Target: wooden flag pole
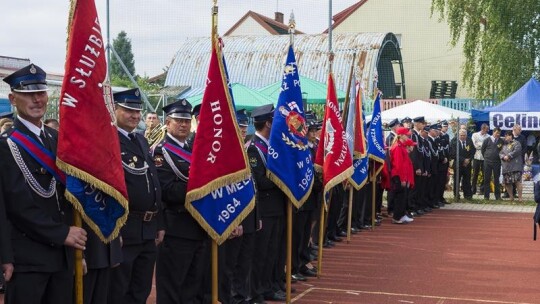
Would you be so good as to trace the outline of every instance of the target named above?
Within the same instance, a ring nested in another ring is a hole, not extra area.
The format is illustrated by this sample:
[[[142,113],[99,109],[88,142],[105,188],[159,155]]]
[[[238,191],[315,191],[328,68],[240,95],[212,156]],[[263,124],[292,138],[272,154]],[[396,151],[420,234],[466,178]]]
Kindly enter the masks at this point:
[[[75,249],[75,304],[83,304],[83,264],[82,266],[83,252],[79,249]],[[82,226],[82,220],[81,215],[78,211],[74,210],[74,226],[81,228]]]
[[[288,199],[287,216],[287,242],[286,265],[286,303],[289,304],[291,303],[291,289],[292,267],[292,227],[293,223],[292,218],[293,209],[292,206],[292,202]]]
[[[352,218],[353,197],[353,193],[354,189],[351,184],[349,187],[349,193],[348,210],[347,229],[347,243],[350,243],[351,236]]]
[[[322,258],[323,250],[324,236],[325,214],[325,205],[324,198],[321,205],[320,217],[319,222],[319,234],[318,243],[317,270],[317,276],[319,279],[322,273]]]
[[[218,247],[217,243],[214,239],[212,242],[212,267],[211,265],[212,271],[212,303],[215,304],[219,303],[218,300]]]
[[[212,283],[212,304],[218,304],[218,244],[214,239],[212,242],[212,251],[211,249],[212,255],[211,267]],[[218,11],[217,0],[213,0],[212,15],[212,35],[211,39],[212,47],[213,48],[217,47],[217,33],[218,15]]]
[[[376,174],[374,169],[373,167],[371,180],[372,186],[372,229],[376,228],[375,227],[375,223],[376,209],[375,211],[376,203]],[[371,162],[374,164],[374,161]]]

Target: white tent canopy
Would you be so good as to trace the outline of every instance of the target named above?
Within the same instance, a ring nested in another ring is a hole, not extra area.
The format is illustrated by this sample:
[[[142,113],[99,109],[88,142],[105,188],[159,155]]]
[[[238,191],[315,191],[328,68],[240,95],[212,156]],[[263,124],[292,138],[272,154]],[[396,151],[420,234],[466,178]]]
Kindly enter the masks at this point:
[[[423,115],[427,123],[433,123],[442,120],[450,120],[454,119],[467,120],[471,117],[470,113],[431,103],[420,100],[415,101],[386,110],[381,112],[382,121],[386,123],[396,118],[400,120],[406,117],[414,118]],[[367,122],[371,120],[371,115],[366,118]]]

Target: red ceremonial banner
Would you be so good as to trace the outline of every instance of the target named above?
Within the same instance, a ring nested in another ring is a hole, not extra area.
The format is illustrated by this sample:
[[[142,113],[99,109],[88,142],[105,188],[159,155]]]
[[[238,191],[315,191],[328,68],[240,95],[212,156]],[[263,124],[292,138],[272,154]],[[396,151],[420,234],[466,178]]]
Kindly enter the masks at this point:
[[[336,185],[340,183],[352,175],[353,172],[352,159],[347,140],[337,100],[336,91],[332,72],[328,79],[328,89],[327,100],[320,139],[315,160],[315,166],[318,171],[322,170],[324,190],[323,191],[323,197],[326,202],[326,193],[332,189]]]
[[[113,109],[106,106],[105,88],[111,88],[105,84],[107,69],[104,43],[94,1],[76,1],[71,5],[68,44],[65,72],[60,99],[60,125],[57,155],[57,165],[67,174],[83,182],[84,194],[90,195],[89,190],[96,193],[100,191],[114,199],[120,206],[108,214],[114,214],[114,223],[103,223],[104,219],[93,220],[85,213],[86,203],[70,194],[69,180],[66,195],[88,224],[105,242],[117,236],[120,228],[127,218],[127,195],[117,130],[112,121]],[[102,223],[112,227],[109,235],[103,235],[100,227]],[[93,198],[105,203],[105,198],[94,194]],[[106,209],[102,205],[99,210]],[[110,101],[110,89],[108,95]]]

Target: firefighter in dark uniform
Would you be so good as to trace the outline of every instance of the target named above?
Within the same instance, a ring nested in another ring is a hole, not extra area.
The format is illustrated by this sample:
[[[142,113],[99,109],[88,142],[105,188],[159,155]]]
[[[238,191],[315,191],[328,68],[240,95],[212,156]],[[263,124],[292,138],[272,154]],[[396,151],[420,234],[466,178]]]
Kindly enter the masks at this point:
[[[414,124],[414,128],[411,132],[411,139],[418,144],[414,147],[409,155],[411,159],[415,173],[415,186],[411,190],[409,194],[408,201],[408,209],[411,211],[415,211],[416,215],[423,215],[424,211],[421,207],[422,196],[424,195],[424,180],[421,175],[425,172],[423,156],[423,148],[422,144],[423,142],[420,134],[425,124],[424,116],[420,116],[413,119]]]
[[[248,214],[239,227],[233,231],[232,236],[218,248],[220,249],[218,257],[220,264],[224,264],[223,269],[220,269],[220,275],[219,279],[220,291],[219,298],[220,302],[226,304],[247,303],[250,297],[250,282],[252,266],[252,262],[254,257],[255,234],[259,226],[259,217],[257,205],[256,204],[254,210]],[[236,117],[241,133],[242,140],[245,140],[245,131],[250,123],[245,109],[236,111]]]
[[[429,205],[429,192],[430,180],[432,172],[432,156],[428,140],[428,134],[430,126],[426,124],[420,133],[421,134],[422,156],[424,168],[422,175],[423,191],[421,195],[421,201],[420,199],[421,208],[426,212],[432,212],[432,208]]]
[[[431,124],[429,128],[426,140],[429,151],[431,155],[430,162],[430,177],[428,178],[427,185],[426,193],[427,201],[427,206],[432,209],[436,209],[440,208],[440,206],[437,197],[438,190],[437,185],[439,178],[438,176],[439,172],[439,150],[437,136],[438,138],[438,124]]]
[[[157,252],[156,245],[162,241],[164,233],[163,221],[161,209],[161,192],[156,169],[149,151],[149,146],[143,135],[134,132],[141,118],[142,101],[139,89],[132,89],[114,94],[116,122],[119,136],[122,162],[128,194],[129,208],[129,215],[126,223],[120,233],[121,237],[123,261],[118,267],[111,269],[111,284],[109,290],[109,303],[145,303],[151,291],[154,266]]]
[[[438,185],[439,189],[438,196],[439,202],[443,204],[449,204],[451,203],[444,198],[444,192],[445,192],[448,179],[448,172],[450,157],[449,158],[450,143],[450,139],[447,133],[448,127],[448,122],[445,120],[440,123],[439,142],[440,151],[440,155],[442,155],[442,161],[439,167],[439,180]]]
[[[205,266],[210,261],[206,259],[208,247],[208,235],[192,216],[185,208],[185,202],[191,157],[192,146],[187,141],[190,133],[192,112],[192,106],[187,100],[181,99],[164,107],[163,110],[166,115],[165,123],[167,130],[166,138],[154,150],[154,161],[158,169],[159,179],[162,188],[166,229],[167,233],[159,250],[156,269],[157,302],[161,304],[174,303],[195,303],[197,297],[201,296],[201,283],[205,274]]]
[[[14,273],[7,285],[5,303],[72,303],[74,257],[72,247],[84,250],[86,245],[86,232],[81,228],[70,226],[73,221],[71,205],[64,199],[64,187],[45,166],[39,163],[47,158],[30,154],[27,150],[47,150],[53,156],[47,160],[54,163],[58,136],[57,131],[44,125],[41,120],[47,108],[48,98],[45,71],[32,63],[3,79],[9,84],[11,91],[8,96],[11,103],[17,110],[18,116],[13,126],[0,137],[0,179],[2,183],[0,190],[1,201],[5,204],[6,216],[11,224],[10,239],[12,247]],[[3,220],[0,224],[2,230],[6,227],[7,222]],[[7,260],[1,261],[8,266],[10,252]]]
[[[390,128],[390,131],[388,135],[385,140],[385,144],[386,156],[385,160],[388,172],[391,172],[391,166],[392,164],[391,159],[391,155],[389,151],[396,140],[397,142],[396,130],[400,125],[398,119],[394,119],[388,123],[388,128]],[[387,193],[387,212],[390,217],[393,213],[394,201],[394,192],[392,187]]]
[[[284,220],[286,196],[266,175],[266,160],[268,153],[268,144],[274,111],[273,105],[269,104],[253,109],[252,116],[256,132],[248,147],[248,156],[257,190],[257,202],[261,217],[262,229],[257,232],[253,263],[252,280],[252,303],[263,303],[264,299],[269,300],[284,301],[287,297],[281,289],[276,288],[276,279],[282,280],[284,275],[284,264],[279,261],[283,242]]]

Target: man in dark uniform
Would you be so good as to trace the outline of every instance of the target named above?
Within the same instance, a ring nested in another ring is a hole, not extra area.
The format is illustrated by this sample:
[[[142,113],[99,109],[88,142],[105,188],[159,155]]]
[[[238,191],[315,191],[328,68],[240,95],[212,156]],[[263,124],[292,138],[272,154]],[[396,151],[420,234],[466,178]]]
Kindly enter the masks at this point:
[[[122,162],[128,194],[129,208],[129,214],[126,224],[120,231],[122,246],[123,262],[111,271],[111,284],[108,298],[110,303],[145,303],[151,290],[154,266],[156,255],[156,245],[162,241],[164,233],[163,222],[161,210],[161,191],[155,166],[149,152],[149,146],[143,135],[134,132],[141,118],[142,103],[139,89],[131,89],[114,94],[116,122],[119,136]]]
[[[199,116],[201,104],[194,106],[192,110],[192,116],[195,118],[196,122],[197,127],[199,123]],[[187,142],[192,148],[196,135],[196,130],[192,132],[191,132],[189,136],[188,137]]]
[[[448,122],[443,120],[440,124],[441,128],[439,138],[439,147],[440,151],[439,153],[442,158],[442,162],[439,165],[439,178],[438,187],[439,191],[437,196],[439,201],[443,204],[449,204],[451,203],[444,198],[444,194],[448,180],[449,156],[449,151],[450,139],[447,133],[448,129]]]
[[[231,237],[219,247],[219,252],[218,257],[220,264],[219,289],[219,298],[220,302],[226,304],[247,303],[250,296],[250,282],[252,266],[252,262],[254,257],[255,233],[259,226],[259,216],[256,204],[255,208],[246,216],[241,225],[234,230]],[[241,138],[245,140],[246,130],[249,123],[247,114],[245,109],[236,111],[236,117],[241,133]]]
[[[475,152],[475,148],[471,139],[467,137],[467,130],[460,129],[457,137],[455,137],[451,140],[450,147],[450,156],[454,161],[454,192],[456,197],[459,197],[459,186],[461,180],[461,187],[465,199],[472,200],[471,171],[472,167],[471,162]],[[457,171],[459,165],[459,172]]]
[[[268,144],[274,111],[273,105],[269,104],[253,109],[252,116],[256,132],[252,139],[248,148],[248,156],[257,190],[257,203],[261,215],[262,229],[256,233],[255,256],[253,263],[252,289],[253,303],[264,303],[263,297],[268,300],[284,301],[287,297],[283,291],[275,287],[277,277],[282,281],[284,274],[284,261],[279,261],[284,241],[283,237],[286,196],[266,175],[266,160],[268,153]]]
[[[438,138],[439,132],[439,124],[432,124],[429,128],[427,142],[430,151],[431,157],[431,175],[428,181],[427,193],[428,201],[428,207],[433,209],[437,209],[441,207],[439,203],[438,195],[439,172],[439,165],[442,161],[441,160],[442,155],[440,155],[439,142]]]
[[[424,125],[424,127],[420,133],[421,135],[421,144],[423,148],[422,150],[423,158],[422,156],[423,162],[424,170],[422,174],[422,178],[423,190],[420,201],[421,207],[425,212],[431,212],[432,208],[429,201],[430,182],[432,171],[432,155],[428,140],[428,133],[431,126]]]
[[[86,232],[81,228],[70,226],[73,221],[71,205],[64,199],[65,188],[53,175],[58,176],[56,172],[45,168],[54,168],[58,135],[57,131],[44,125],[41,120],[46,111],[48,100],[46,78],[46,73],[36,65],[30,64],[3,79],[12,88],[8,98],[17,110],[18,116],[12,128],[1,135],[0,142],[0,179],[3,183],[0,188],[0,196],[5,205],[7,219],[11,224],[10,240],[12,245],[14,273],[7,285],[6,304],[33,303],[72,303],[73,285],[73,265],[74,257],[72,248],[84,250],[86,245]],[[37,155],[27,151],[43,151]],[[1,224],[3,230],[6,224],[3,220]],[[41,165],[46,162],[49,166]],[[11,262],[7,260],[2,263]]]
[[[408,209],[411,211],[415,211],[417,215],[423,215],[425,210],[422,210],[421,201],[425,191],[424,186],[422,175],[425,171],[423,155],[423,142],[421,138],[421,133],[425,123],[424,117],[420,116],[413,119],[414,123],[414,128],[411,133],[411,139],[418,144],[413,148],[409,155],[411,159],[415,173],[415,179],[414,188],[412,188],[409,194],[408,201]]]
[[[11,247],[11,243],[9,231],[9,223],[6,216],[5,209],[5,203],[3,197],[4,196],[0,196],[0,264],[2,267],[1,273],[4,275],[0,277],[0,293],[5,293],[5,282],[9,281],[13,273],[13,251]],[[0,179],[0,189],[2,188]]]
[[[156,271],[157,302],[162,304],[173,303],[196,303],[196,298],[200,296],[201,290],[200,286],[205,274],[205,265],[209,263],[207,259],[208,241],[207,233],[203,229],[185,208],[185,202],[191,157],[192,146],[187,141],[190,133],[192,112],[192,106],[187,100],[181,99],[164,107],[163,110],[166,115],[165,123],[167,130],[166,138],[154,150],[154,161],[158,169],[159,179],[162,188],[166,229],[167,233],[159,250]]]

